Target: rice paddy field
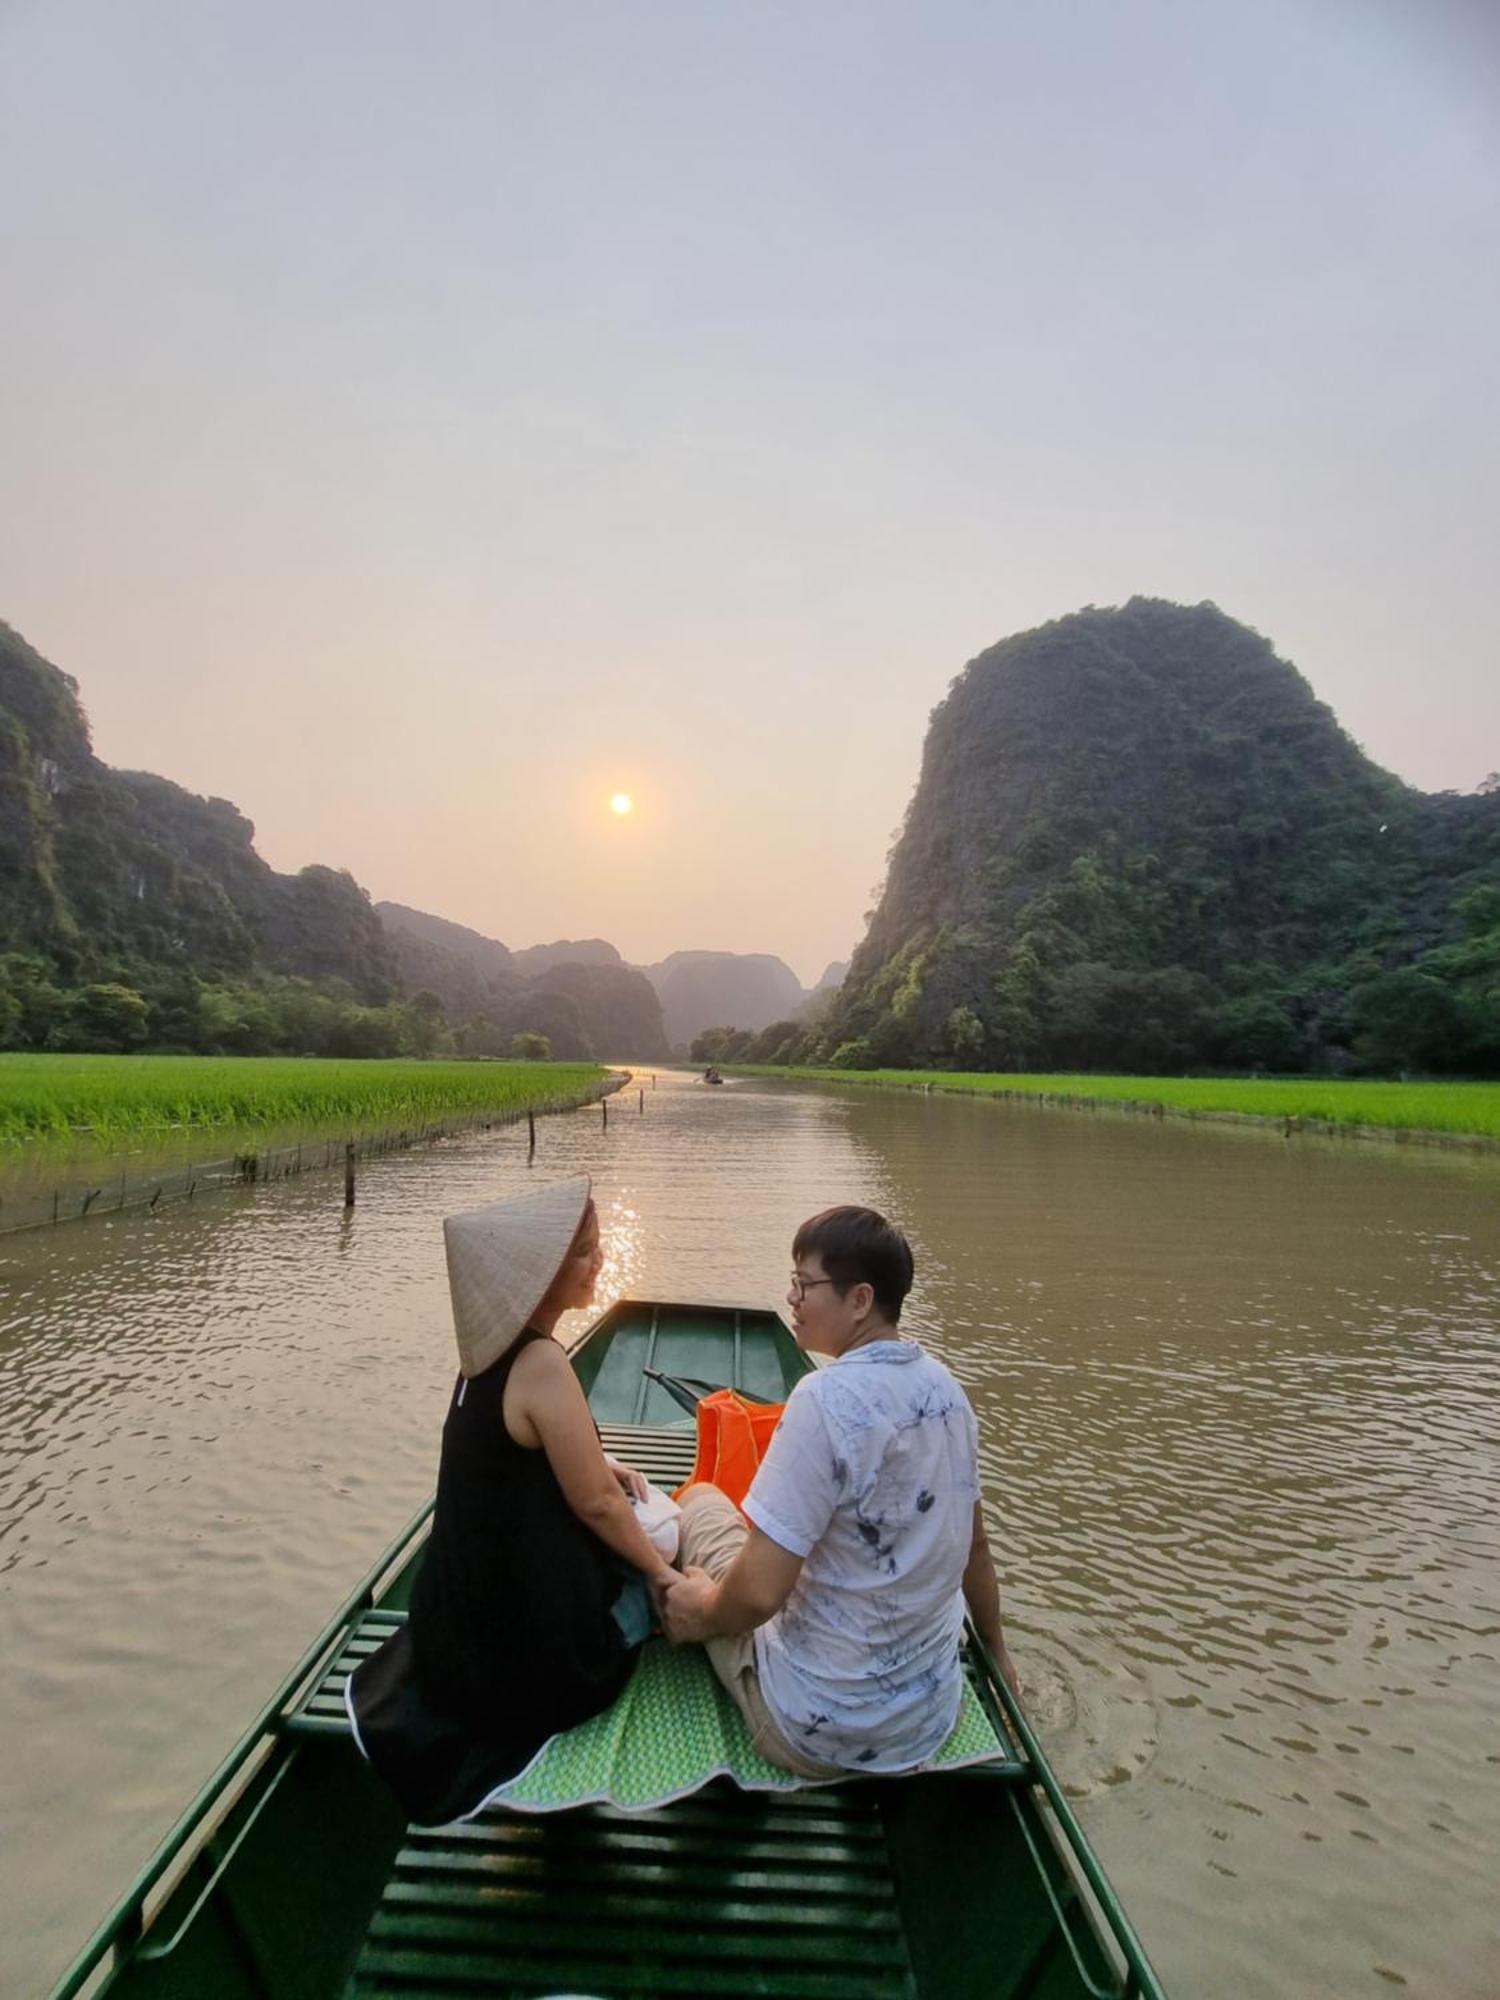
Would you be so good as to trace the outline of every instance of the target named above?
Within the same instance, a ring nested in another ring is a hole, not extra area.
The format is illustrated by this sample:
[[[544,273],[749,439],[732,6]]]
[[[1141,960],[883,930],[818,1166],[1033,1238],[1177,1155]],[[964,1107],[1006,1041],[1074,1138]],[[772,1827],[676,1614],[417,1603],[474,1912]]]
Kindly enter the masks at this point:
[[[498,1119],[575,1104],[597,1089],[607,1073],[596,1064],[487,1061],[337,1060],[250,1057],[0,1054],[0,1151],[85,1143],[116,1149],[157,1141],[228,1132],[405,1129],[469,1117]]]
[[[1294,1129],[1443,1137],[1461,1142],[1500,1143],[1500,1083],[1310,1079],[1194,1078],[841,1069],[755,1066],[752,1073],[832,1082],[991,1095],[1078,1106],[1107,1105],[1187,1116],[1290,1121]],[[734,1065],[735,1073],[751,1073],[751,1066]]]

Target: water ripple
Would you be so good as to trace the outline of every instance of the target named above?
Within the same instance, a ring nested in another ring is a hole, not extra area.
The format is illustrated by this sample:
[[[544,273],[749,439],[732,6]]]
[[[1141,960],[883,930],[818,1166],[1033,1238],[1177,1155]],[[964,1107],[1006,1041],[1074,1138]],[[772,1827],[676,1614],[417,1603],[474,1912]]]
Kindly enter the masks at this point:
[[[45,1985],[317,1626],[428,1492],[452,1364],[439,1218],[551,1172],[593,1171],[608,1237],[605,1291],[778,1303],[795,1224],[832,1200],[875,1201],[909,1227],[920,1265],[909,1321],[962,1376],[981,1414],[987,1508],[1028,1705],[1171,1987],[1248,1996],[1377,1993],[1397,1983],[1479,1999],[1500,1951],[1490,1878],[1500,1838],[1500,1534],[1492,1505],[1500,1467],[1500,1179],[1492,1164],[977,1103],[733,1084],[715,1093],[666,1077],[645,1111],[546,1120],[536,1170],[515,1127],[367,1164],[352,1217],[330,1176],[0,1242],[0,1632],[12,1670],[0,1690],[9,1804],[25,1830],[0,1878],[0,1986],[23,1993]]]

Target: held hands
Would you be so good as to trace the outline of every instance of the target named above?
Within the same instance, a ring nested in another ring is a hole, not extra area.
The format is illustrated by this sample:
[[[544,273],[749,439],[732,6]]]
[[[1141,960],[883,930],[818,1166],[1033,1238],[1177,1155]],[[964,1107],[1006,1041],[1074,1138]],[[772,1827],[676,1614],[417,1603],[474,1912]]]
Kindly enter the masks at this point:
[[[707,1571],[691,1566],[680,1574],[672,1572],[659,1600],[659,1613],[666,1636],[675,1645],[701,1641],[710,1636],[710,1615],[717,1598],[717,1585]]]

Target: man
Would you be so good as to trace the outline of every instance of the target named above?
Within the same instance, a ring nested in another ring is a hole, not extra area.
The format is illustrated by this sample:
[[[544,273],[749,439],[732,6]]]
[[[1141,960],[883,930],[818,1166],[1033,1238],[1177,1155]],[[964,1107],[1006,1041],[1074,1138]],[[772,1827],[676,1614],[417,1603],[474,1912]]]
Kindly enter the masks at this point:
[[[962,1691],[957,1652],[965,1607],[1012,1688],[1019,1689],[1001,1629],[998,1593],[980,1508],[976,1420],[963,1390],[946,1368],[897,1331],[901,1308],[913,1280],[913,1260],[904,1237],[871,1208],[835,1207],[809,1219],[796,1234],[788,1302],[799,1345],[832,1362],[797,1383],[741,1513],[715,1487],[699,1484],[682,1495],[682,1576],[667,1587],[662,1618],[673,1642],[703,1641],[719,1678],[743,1712],[758,1750],[781,1767],[807,1777],[906,1770],[931,1758],[952,1731]]]

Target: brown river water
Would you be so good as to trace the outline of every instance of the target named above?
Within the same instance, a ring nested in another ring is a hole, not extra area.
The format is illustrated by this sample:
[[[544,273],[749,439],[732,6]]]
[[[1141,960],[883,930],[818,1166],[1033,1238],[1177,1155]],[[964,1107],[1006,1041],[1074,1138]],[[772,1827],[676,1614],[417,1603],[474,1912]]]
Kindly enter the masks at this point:
[[[593,1172],[610,1246],[601,1299],[621,1293],[778,1303],[796,1222],[835,1199],[877,1203],[908,1228],[919,1267],[908,1323],[961,1374],[981,1416],[986,1487],[1012,1645],[1049,1752],[1171,1993],[1183,1997],[1426,1995],[1492,2000],[1500,1988],[1500,1160],[982,1101],[734,1081],[719,1091],[666,1073],[644,1097],[545,1121],[529,1169],[524,1128],[468,1136],[366,1165],[352,1217],[332,1175],[0,1238],[0,1993],[43,1993],[315,1631],[429,1493],[452,1366],[439,1218],[550,1173]]]

